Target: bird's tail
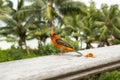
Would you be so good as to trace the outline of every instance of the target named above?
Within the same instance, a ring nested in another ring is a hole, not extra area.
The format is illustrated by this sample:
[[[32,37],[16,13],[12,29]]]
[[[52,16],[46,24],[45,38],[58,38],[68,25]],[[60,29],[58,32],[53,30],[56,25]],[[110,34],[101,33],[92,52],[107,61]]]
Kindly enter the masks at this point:
[[[80,52],[76,51],[73,52],[75,52],[79,54],[80,54],[80,56],[84,55]]]

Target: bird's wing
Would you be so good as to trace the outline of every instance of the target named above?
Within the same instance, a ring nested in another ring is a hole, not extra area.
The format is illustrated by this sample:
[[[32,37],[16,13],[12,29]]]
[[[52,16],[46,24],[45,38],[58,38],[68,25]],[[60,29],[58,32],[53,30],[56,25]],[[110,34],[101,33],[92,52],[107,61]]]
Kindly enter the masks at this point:
[[[60,45],[62,45],[68,47],[73,48],[71,45],[59,38],[57,40],[56,38],[56,43]]]

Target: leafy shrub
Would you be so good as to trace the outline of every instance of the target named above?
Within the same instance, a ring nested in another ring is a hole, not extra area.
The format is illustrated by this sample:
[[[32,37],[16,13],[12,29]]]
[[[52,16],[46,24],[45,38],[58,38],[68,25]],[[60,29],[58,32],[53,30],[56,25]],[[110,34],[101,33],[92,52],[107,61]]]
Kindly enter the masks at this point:
[[[120,80],[120,70],[115,70],[115,71],[103,73],[98,79],[99,80]]]
[[[38,50],[34,50],[34,53],[37,55],[43,55],[41,56],[47,55],[56,54],[60,52],[53,44],[48,44],[46,45],[41,45],[41,46]]]
[[[65,37],[65,42],[66,40],[69,44],[70,43],[71,46],[76,50],[80,50],[79,43],[79,41],[72,41],[69,37]]]
[[[7,56],[7,51],[3,50],[0,50],[0,62],[1,62],[7,61],[6,54]]]
[[[94,75],[93,76],[89,76],[79,80],[120,80],[120,70],[113,70],[115,71],[107,72],[103,73]]]
[[[31,54],[29,55],[26,54],[25,50],[17,48],[13,48],[5,50],[0,50],[0,62],[5,62],[6,61],[17,60],[27,58],[35,57],[36,56],[31,50]]]

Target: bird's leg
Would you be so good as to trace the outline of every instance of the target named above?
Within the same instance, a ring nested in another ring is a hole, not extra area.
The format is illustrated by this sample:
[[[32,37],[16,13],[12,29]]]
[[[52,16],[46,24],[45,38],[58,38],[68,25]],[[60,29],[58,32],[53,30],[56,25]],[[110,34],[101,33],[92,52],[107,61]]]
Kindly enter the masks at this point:
[[[62,46],[60,49],[61,52],[60,55],[63,55],[64,51]]]
[[[59,56],[63,55],[64,51],[60,50],[61,52],[57,54],[53,54],[55,55],[59,55]]]
[[[74,51],[75,52],[81,55],[78,56],[80,57],[84,54],[80,53],[82,52]]]
[[[62,49],[60,55],[63,55],[64,53],[64,51]]]

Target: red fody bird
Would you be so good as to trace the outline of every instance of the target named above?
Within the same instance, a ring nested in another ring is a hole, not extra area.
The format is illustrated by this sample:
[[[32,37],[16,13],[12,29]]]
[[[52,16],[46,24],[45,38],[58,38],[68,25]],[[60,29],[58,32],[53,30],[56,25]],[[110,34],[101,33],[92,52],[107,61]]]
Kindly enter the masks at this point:
[[[51,32],[50,34],[52,42],[53,42],[54,46],[58,48],[59,49],[61,50],[59,51],[66,52],[72,52],[72,51],[77,53],[81,55],[79,56],[82,56],[82,53],[75,51],[73,47],[71,45],[64,41],[60,38],[59,37],[55,32]]]

